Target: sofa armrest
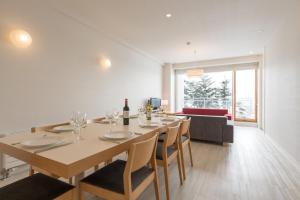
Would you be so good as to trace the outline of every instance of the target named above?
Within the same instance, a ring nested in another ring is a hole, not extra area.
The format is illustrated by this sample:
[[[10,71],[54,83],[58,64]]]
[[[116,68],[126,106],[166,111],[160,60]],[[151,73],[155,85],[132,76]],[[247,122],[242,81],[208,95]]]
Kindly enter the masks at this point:
[[[227,124],[223,126],[223,131],[222,129],[223,135],[223,142],[229,143],[233,143],[234,141],[234,127],[230,120],[228,120]]]
[[[232,115],[230,114],[226,114],[223,116],[227,117],[228,120],[232,120]]]

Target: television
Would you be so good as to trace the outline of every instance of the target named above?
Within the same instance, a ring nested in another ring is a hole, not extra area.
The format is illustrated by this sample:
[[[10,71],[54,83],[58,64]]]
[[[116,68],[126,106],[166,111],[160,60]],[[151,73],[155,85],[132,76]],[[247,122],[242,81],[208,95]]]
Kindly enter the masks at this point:
[[[153,108],[153,110],[158,110],[160,108],[161,104],[161,99],[159,98],[150,98],[150,102]]]

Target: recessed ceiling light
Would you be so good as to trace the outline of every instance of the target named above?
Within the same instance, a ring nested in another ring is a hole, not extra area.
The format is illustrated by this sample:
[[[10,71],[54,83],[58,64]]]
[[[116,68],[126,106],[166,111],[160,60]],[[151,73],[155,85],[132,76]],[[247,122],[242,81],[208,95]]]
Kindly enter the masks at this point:
[[[253,51],[249,51],[250,56],[251,55],[255,53]]]
[[[173,15],[169,13],[165,15],[167,19],[168,18],[171,18],[172,16]]]

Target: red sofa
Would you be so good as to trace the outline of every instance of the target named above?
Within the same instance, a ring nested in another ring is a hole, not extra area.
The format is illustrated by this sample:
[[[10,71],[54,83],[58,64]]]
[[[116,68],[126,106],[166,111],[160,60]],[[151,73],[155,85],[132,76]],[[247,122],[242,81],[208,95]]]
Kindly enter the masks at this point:
[[[184,108],[181,110],[183,111],[175,114],[183,114],[198,115],[202,115],[219,116],[226,116],[228,120],[231,120],[232,118],[231,114],[229,114],[227,109],[212,109],[196,108]]]

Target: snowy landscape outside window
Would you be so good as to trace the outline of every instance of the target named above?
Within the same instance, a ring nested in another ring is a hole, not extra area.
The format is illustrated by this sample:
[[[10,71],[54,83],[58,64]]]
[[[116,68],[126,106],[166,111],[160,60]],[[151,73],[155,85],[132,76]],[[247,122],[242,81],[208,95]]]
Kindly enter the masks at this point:
[[[232,111],[232,71],[226,72],[220,72],[206,73],[201,76],[196,78],[192,78],[186,77],[184,81],[184,107],[205,108],[219,108],[228,109],[230,114]]]

